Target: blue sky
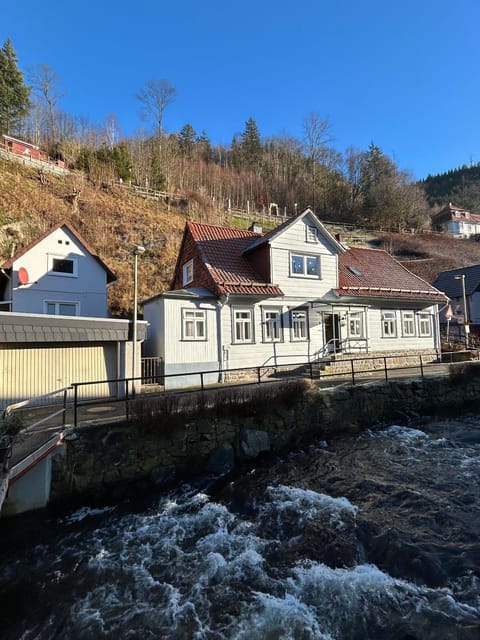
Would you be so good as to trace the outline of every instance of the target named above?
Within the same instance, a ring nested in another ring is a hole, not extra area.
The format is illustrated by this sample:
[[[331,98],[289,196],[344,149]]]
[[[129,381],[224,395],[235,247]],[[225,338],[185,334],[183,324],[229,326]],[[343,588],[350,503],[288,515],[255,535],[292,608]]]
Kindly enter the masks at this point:
[[[263,137],[286,134],[301,138],[303,119],[312,111],[329,120],[335,148],[342,152],[349,146],[364,150],[373,141],[416,179],[480,160],[480,93],[478,32],[480,25],[480,0],[295,0],[244,0],[240,3],[190,0],[138,0],[134,4],[108,0],[70,2],[22,0],[3,4],[0,19],[0,44],[10,37],[23,71],[43,63],[55,69],[64,95],[58,106],[71,114],[101,124],[109,114],[115,113],[124,135],[131,135],[145,127],[136,95],[148,80],[166,78],[178,91],[177,99],[165,111],[164,128],[173,133],[189,122],[199,134],[203,129],[213,143],[230,144],[233,135],[243,131],[247,119],[253,116]]]

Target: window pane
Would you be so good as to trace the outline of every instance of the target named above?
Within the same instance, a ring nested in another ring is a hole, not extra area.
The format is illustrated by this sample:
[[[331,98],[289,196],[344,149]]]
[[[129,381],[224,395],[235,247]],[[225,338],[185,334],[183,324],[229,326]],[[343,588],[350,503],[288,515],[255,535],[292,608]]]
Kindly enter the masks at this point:
[[[76,314],[76,306],[71,304],[67,304],[61,303],[59,305],[59,314],[62,315],[75,316]]]
[[[196,322],[198,323],[196,324],[197,328],[197,337],[200,338],[204,338],[205,336],[205,326],[203,321],[201,320]]]
[[[304,273],[303,260],[303,256],[299,256],[293,255],[292,258],[292,273],[297,274],[302,274]]]
[[[74,265],[73,260],[65,259],[61,259],[53,258],[52,265],[52,270],[56,272],[74,274]]]
[[[55,314],[55,310],[56,306],[55,303],[46,303],[46,313],[49,314]]]
[[[320,272],[319,269],[319,258],[317,257],[307,257],[307,275],[314,275],[318,276]]]
[[[188,319],[185,323],[185,337],[191,338],[194,337],[194,325],[193,321],[189,320]]]

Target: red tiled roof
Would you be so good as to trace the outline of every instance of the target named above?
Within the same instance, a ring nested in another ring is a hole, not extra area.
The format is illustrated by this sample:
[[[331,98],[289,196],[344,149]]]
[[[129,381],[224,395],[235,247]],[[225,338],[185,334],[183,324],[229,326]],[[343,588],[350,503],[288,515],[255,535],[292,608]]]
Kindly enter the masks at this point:
[[[421,278],[412,273],[385,251],[381,250],[358,248],[352,248],[338,256],[339,270],[339,286],[337,293],[344,296],[378,297],[395,299],[402,298],[425,299],[435,301],[441,301],[447,299],[444,294]]]
[[[187,228],[195,242],[204,263],[215,283],[219,294],[230,293],[276,296],[283,295],[281,289],[276,285],[264,281],[253,268],[247,259],[242,256],[243,251],[254,239],[262,237],[262,234],[249,231],[226,227],[222,227],[194,222],[187,222]]]

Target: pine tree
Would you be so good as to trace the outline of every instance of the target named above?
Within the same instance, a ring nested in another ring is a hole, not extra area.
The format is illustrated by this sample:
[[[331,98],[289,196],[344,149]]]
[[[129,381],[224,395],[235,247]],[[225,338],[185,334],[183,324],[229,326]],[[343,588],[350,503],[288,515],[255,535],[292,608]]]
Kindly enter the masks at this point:
[[[182,154],[187,157],[191,157],[192,153],[196,140],[196,133],[192,126],[188,122],[181,130],[178,135],[178,141],[180,149]]]
[[[243,167],[249,170],[256,170],[260,167],[262,156],[262,146],[259,131],[256,123],[253,118],[250,118],[246,123],[244,132],[241,134],[240,149],[240,154]]]
[[[9,134],[18,128],[23,118],[28,114],[30,106],[29,97],[31,88],[25,85],[23,74],[18,67],[17,62],[17,57],[12,45],[11,41],[7,39],[0,50],[0,131]]]

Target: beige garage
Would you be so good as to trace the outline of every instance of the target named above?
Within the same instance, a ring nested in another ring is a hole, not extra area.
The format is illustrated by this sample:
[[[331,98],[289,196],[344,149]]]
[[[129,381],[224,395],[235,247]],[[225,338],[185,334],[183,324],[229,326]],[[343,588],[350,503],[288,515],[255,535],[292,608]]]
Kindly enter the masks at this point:
[[[131,376],[131,323],[127,320],[81,318],[77,317],[67,318],[25,314],[0,313],[0,410],[11,403],[48,393],[77,382],[112,380]],[[117,394],[117,384],[113,382],[79,388],[79,398],[112,396]],[[145,323],[140,322],[137,334],[137,351],[145,335]]]

